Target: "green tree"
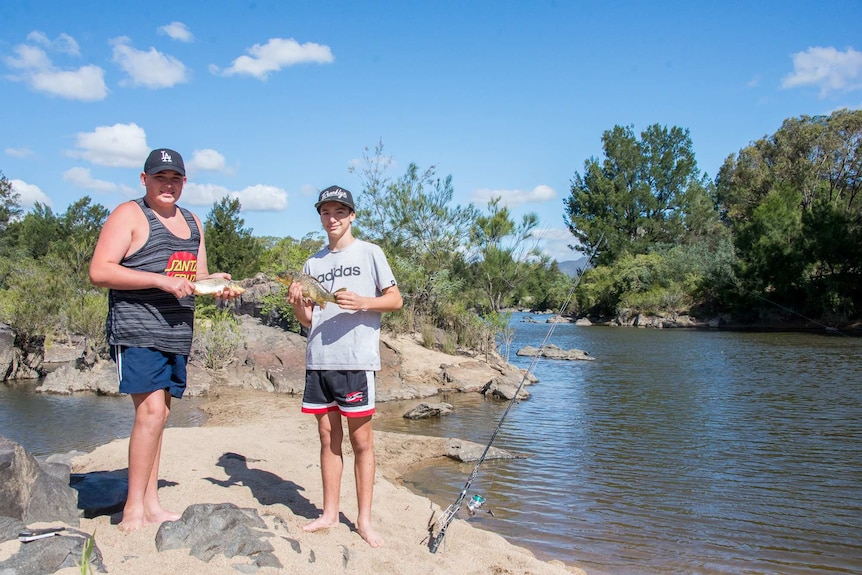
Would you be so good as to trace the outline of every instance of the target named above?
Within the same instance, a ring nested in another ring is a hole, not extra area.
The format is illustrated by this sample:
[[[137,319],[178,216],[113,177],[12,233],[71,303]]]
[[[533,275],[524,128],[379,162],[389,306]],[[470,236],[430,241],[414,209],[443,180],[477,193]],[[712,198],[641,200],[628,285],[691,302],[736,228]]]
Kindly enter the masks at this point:
[[[525,267],[526,271],[523,275],[523,279],[515,283],[513,300],[514,306],[543,311],[560,311],[567,300],[573,284],[573,279],[559,269],[557,262],[552,260],[547,255],[542,255],[539,260],[523,262],[520,265]],[[566,313],[577,313],[577,302],[571,301],[565,310]]]
[[[230,273],[233,278],[240,279],[249,277],[261,270],[262,245],[252,236],[252,230],[244,227],[244,220],[240,217],[241,205],[239,199],[225,197],[213,206],[204,223],[207,250],[208,266],[211,272],[222,271]]]
[[[435,165],[423,170],[413,163],[409,164],[405,173],[393,182],[384,172],[391,164],[391,160],[384,155],[382,142],[374,150],[372,155],[367,149],[363,157],[365,164],[359,174],[363,187],[357,201],[357,220],[358,234],[382,246],[387,253],[414,253],[428,259],[429,263],[444,264],[450,259],[454,251],[466,243],[470,233],[470,226],[479,213],[471,203],[465,207],[451,205],[454,192],[451,175],[444,178],[437,177]]]
[[[18,218],[22,212],[20,205],[20,195],[14,190],[10,181],[0,171],[0,238],[5,232],[10,222]]]
[[[10,224],[7,231],[9,237],[4,247],[8,251],[18,253],[31,258],[41,258],[48,254],[52,243],[63,237],[62,230],[62,224],[49,206],[37,202],[31,210],[25,214],[23,218]]]
[[[0,292],[0,318],[12,328],[16,335],[16,345],[30,353],[41,347],[46,336],[63,328],[63,311],[70,294],[69,283],[66,279],[68,270],[65,263],[52,256],[38,259],[26,258],[18,260],[6,279],[7,288]]]
[[[761,139],[726,159],[716,179],[717,198],[722,218],[731,227],[739,259],[738,270],[742,289],[753,295],[809,314],[847,318],[857,316],[862,309],[862,181],[858,176],[862,167],[862,111],[839,110],[828,116],[803,116],[786,120],[775,134]]]
[[[278,239],[275,243],[263,252],[261,260],[263,272],[272,277],[279,272],[291,270],[302,270],[305,261],[323,247],[324,241],[320,233],[313,232],[306,235],[300,240],[296,240],[290,237]],[[301,327],[287,299],[286,292],[288,288],[284,287],[263,297],[262,314],[266,322],[280,325],[285,329],[300,334]]]
[[[317,232],[311,232],[299,240],[288,237],[279,239],[270,247],[263,252],[261,259],[262,271],[272,275],[282,271],[293,270],[302,270],[306,260],[321,249],[325,243],[321,234]]]
[[[538,224],[538,217],[532,213],[524,215],[520,223],[516,224],[506,206],[500,206],[501,197],[497,197],[488,202],[488,214],[477,217],[472,229],[471,240],[473,257],[472,261],[477,285],[485,296],[488,310],[498,312],[511,303],[510,298],[516,291],[518,286],[532,271],[528,262],[541,257],[532,234]]]
[[[674,127],[669,130],[656,124],[648,127],[637,140],[632,127],[616,126],[602,135],[605,161],[592,158],[585,162],[583,175],[577,172],[573,178],[570,196],[564,200],[565,222],[578,242],[575,248],[584,253],[591,253],[597,248],[596,264],[609,264],[625,254],[646,253],[652,245],[659,243],[676,244],[685,241],[693,235],[705,235],[715,226],[716,218],[710,216],[712,186],[706,177],[702,176],[697,166],[688,130]]]
[[[463,283],[453,271],[463,264],[463,249],[469,237],[470,227],[479,213],[471,203],[465,207],[451,205],[454,192],[451,176],[439,179],[434,166],[424,170],[411,163],[403,175],[393,180],[385,173],[393,161],[382,153],[384,148],[381,142],[372,151],[365,149],[364,164],[357,170],[362,184],[362,193],[357,196],[357,235],[381,245],[389,258],[405,299],[403,312],[385,316],[387,322],[406,317],[406,329],[413,329],[426,320],[443,328],[451,322],[446,317],[451,311],[450,298],[458,296]]]

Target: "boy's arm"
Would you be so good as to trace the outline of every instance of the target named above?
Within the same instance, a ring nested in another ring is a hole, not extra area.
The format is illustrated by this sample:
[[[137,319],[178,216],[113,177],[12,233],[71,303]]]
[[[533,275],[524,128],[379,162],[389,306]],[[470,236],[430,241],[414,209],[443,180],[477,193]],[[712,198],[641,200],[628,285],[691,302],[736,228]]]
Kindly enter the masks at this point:
[[[137,250],[142,242],[139,236],[148,233],[147,221],[142,211],[132,202],[127,202],[117,207],[108,217],[100,233],[89,268],[89,278],[95,286],[123,290],[157,288],[181,298],[193,293],[194,287],[187,279],[133,269],[126,267],[120,264],[134,243]]]
[[[353,310],[372,311],[381,313],[386,312],[391,312],[399,310],[403,304],[403,299],[397,285],[392,285],[383,289],[381,295],[376,297],[369,297],[361,296],[353,292],[347,291],[335,292],[335,296],[338,304],[342,309]]]

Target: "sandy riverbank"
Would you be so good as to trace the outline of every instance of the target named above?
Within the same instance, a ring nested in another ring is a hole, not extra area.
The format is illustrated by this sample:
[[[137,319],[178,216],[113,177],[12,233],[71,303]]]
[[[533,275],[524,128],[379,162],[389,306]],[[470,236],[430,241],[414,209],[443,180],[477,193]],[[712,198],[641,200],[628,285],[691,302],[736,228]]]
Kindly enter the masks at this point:
[[[407,573],[528,574],[532,575],[585,573],[575,567],[537,560],[529,551],[511,544],[496,534],[478,529],[459,518],[451,523],[444,543],[434,555],[427,548],[428,523],[441,512],[438,506],[398,484],[397,478],[407,466],[442,452],[444,439],[375,432],[378,467],[374,498],[374,521],[386,544],[372,550],[351,527],[356,514],[352,456],[346,443],[345,473],[342,485],[342,512],[346,519],[336,528],[308,535],[300,527],[318,514],[322,503],[317,434],[313,417],[301,414],[296,397],[233,389],[221,389],[204,406],[210,417],[201,428],[167,428],[162,454],[160,497],[165,508],[180,512],[193,503],[229,503],[256,510],[274,535],[270,540],[284,569],[261,568],[256,573],[352,573],[392,575]],[[111,574],[160,575],[167,573],[236,575],[236,567],[250,562],[246,558],[217,556],[207,563],[189,555],[188,549],[158,552],[154,542],[157,525],[124,535],[116,528],[117,516],[82,520],[80,530],[95,534],[105,564]],[[74,460],[74,473],[126,469],[128,440],[122,438]],[[74,569],[63,569],[62,575],[80,573]]]

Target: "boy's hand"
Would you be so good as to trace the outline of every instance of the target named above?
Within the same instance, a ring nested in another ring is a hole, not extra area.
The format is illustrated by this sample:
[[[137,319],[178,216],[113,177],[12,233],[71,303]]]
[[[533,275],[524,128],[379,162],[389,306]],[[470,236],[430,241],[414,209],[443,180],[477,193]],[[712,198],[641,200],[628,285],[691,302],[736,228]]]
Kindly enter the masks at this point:
[[[367,300],[369,299],[353,292],[347,291],[339,291],[334,294],[337,303],[342,309],[351,310],[359,310],[366,311],[368,308]]]

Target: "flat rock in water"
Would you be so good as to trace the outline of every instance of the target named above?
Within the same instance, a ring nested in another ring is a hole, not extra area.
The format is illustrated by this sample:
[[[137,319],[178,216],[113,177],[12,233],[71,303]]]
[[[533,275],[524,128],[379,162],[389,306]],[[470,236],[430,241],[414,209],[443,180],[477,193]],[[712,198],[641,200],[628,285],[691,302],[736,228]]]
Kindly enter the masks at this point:
[[[574,360],[581,360],[592,361],[596,359],[587,352],[573,348],[568,350],[564,350],[553,344],[549,344],[541,348],[537,348],[530,346],[525,346],[517,351],[515,355],[522,356],[527,356],[532,357],[537,355],[549,359]]]
[[[448,441],[447,448],[447,456],[453,459],[463,462],[476,462],[482,455],[486,446],[476,443],[453,438]],[[490,447],[487,454],[485,455],[485,459],[525,459],[527,455],[519,454],[496,448]]]
[[[423,402],[415,406],[402,416],[405,418],[413,420],[426,419],[448,415],[454,413],[454,407],[450,404],[441,402],[439,403],[427,403]]]

